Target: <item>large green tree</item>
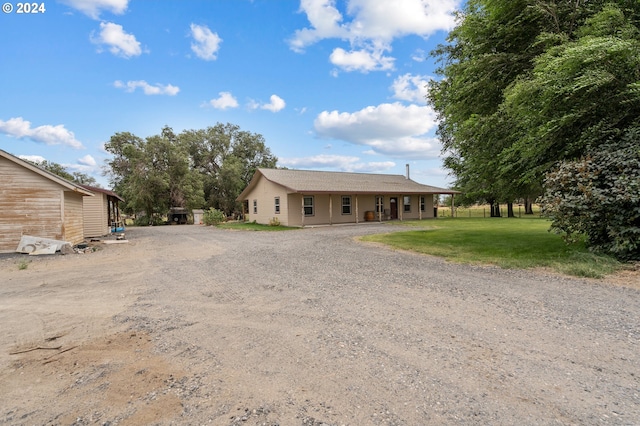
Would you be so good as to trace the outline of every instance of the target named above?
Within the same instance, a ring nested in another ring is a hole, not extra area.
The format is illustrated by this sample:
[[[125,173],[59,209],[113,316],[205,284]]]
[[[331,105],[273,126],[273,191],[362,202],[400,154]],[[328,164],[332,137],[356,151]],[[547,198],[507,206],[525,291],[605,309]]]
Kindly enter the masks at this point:
[[[243,131],[236,125],[219,123],[214,126],[197,130],[186,130],[176,135],[170,127],[165,126],[159,134],[143,139],[128,132],[116,133],[104,147],[113,156],[108,162],[108,171],[113,186],[125,199],[127,212],[137,212],[143,210],[151,217],[163,214],[171,207],[183,207],[187,208],[212,207],[219,209],[230,215],[240,210],[236,198],[249,182],[258,167],[275,167],[277,159],[270,151],[261,135]]]
[[[116,133],[104,147],[113,156],[108,162],[110,179],[115,190],[125,198],[126,203],[125,210],[133,213],[144,211],[150,219],[167,212],[170,207],[197,208],[204,204],[201,176],[190,167],[191,162],[186,148],[177,142],[172,130],[166,126],[160,135],[150,136],[144,140],[128,132]]]
[[[442,78],[431,83],[429,99],[441,118],[438,133],[442,141],[445,164],[455,176],[457,188],[465,192],[468,200],[483,201],[509,201],[516,198],[532,199],[542,192],[542,175],[551,165],[542,158],[532,155],[521,155],[523,149],[514,149],[514,144],[521,148],[542,146],[532,134],[532,128],[539,126],[547,117],[537,115],[541,111],[536,101],[528,111],[524,95],[519,97],[525,110],[520,115],[514,116],[518,111],[514,86],[524,87],[533,76],[542,56],[573,42],[587,30],[585,22],[607,7],[607,2],[598,0],[554,1],[528,0],[469,0],[458,16],[458,24],[448,37],[448,41],[432,53],[442,63],[438,71]],[[622,0],[617,2],[622,10],[637,20],[638,1]],[[547,92],[551,93],[557,88],[552,77],[544,82]],[[546,151],[547,155],[561,161],[564,150]]]
[[[193,167],[202,174],[207,207],[211,207],[222,210],[229,216],[241,208],[236,201],[237,197],[250,181],[258,167],[272,168],[276,167],[277,159],[266,145],[263,135],[241,130],[238,125],[218,123],[205,129],[184,131],[177,136],[180,142],[186,146],[193,163]]]
[[[504,108],[514,126],[520,129],[517,140],[502,154],[504,163],[516,166],[528,180],[540,181],[549,170],[559,161],[579,158],[590,148],[620,138],[628,128],[635,127],[640,123],[640,30],[637,26],[640,10],[627,10],[628,16],[618,5],[608,4],[600,11],[587,19],[575,32],[575,37],[553,46],[537,57],[531,73],[525,78],[521,78],[505,90]]]
[[[616,247],[628,247],[620,240],[614,245],[603,244],[601,229],[588,227],[596,224],[607,227],[608,221],[625,215],[615,211],[621,205],[613,198],[596,198],[602,205],[597,220],[587,221],[587,216],[576,214],[563,215],[575,208],[588,209],[587,197],[572,197],[571,185],[583,185],[587,182],[598,182],[599,169],[593,166],[588,173],[566,185],[567,170],[577,173],[588,158],[611,159],[608,163],[622,179],[636,174],[633,161],[617,168],[627,151],[615,147],[638,143],[636,129],[640,127],[640,3],[636,0],[601,1],[597,0],[555,1],[527,0],[470,0],[459,18],[458,25],[447,42],[434,53],[444,62],[439,71],[444,79],[432,83],[430,99],[441,118],[439,133],[442,139],[446,165],[455,174],[457,186],[471,199],[488,201],[541,194],[546,189],[545,202],[554,199],[558,204],[546,210],[554,213],[554,229],[572,234],[581,229],[591,246],[622,254]],[[633,214],[626,219],[624,235],[636,235],[629,231],[636,224]],[[620,228],[610,227],[607,236],[612,238]],[[555,198],[549,198],[549,187],[556,188]],[[558,183],[556,176],[562,176],[565,181]],[[568,197],[557,196],[564,191]]]

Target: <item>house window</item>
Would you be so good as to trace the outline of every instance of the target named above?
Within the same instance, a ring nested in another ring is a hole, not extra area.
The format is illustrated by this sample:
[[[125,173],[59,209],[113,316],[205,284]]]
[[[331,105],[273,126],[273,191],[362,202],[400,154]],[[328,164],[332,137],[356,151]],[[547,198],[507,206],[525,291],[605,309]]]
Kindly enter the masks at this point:
[[[257,201],[255,198],[253,201],[253,213],[256,214],[257,214]]]
[[[274,208],[275,214],[279,214],[280,212],[280,197],[275,197],[274,202]]]
[[[409,196],[404,196],[403,198],[404,210],[402,211],[406,212],[410,212],[411,210],[411,197]]]
[[[314,214],[314,197],[312,196],[305,196],[304,198],[303,196],[304,214],[306,216],[313,216]]]
[[[345,215],[350,215],[351,213],[351,196],[342,196],[342,214]]]
[[[423,213],[425,210],[425,198],[426,197],[422,196],[420,198],[420,209]]]
[[[376,196],[376,213],[382,213],[383,211],[383,197],[381,196]]]

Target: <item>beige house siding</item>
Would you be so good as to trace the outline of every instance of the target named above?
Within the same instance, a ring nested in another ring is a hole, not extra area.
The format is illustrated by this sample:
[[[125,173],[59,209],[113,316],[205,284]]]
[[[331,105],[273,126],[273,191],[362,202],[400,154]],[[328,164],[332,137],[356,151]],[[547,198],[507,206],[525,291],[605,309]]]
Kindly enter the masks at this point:
[[[110,227],[108,221],[108,200],[106,195],[101,193],[97,193],[92,197],[83,197],[84,232],[84,237],[86,238],[103,236],[110,233]]]
[[[411,211],[404,212],[404,196],[399,194],[383,195],[383,212],[379,217],[376,212],[375,203],[376,195],[368,194],[289,194],[289,202],[292,207],[289,216],[294,217],[299,217],[302,210],[302,196],[313,196],[314,202],[314,215],[304,217],[304,223],[300,220],[294,221],[288,226],[308,226],[326,224],[358,223],[366,221],[365,216],[367,211],[374,212],[374,221],[385,220],[384,211],[390,209],[390,200],[394,197],[398,199],[398,219],[403,220],[425,219],[434,217],[433,204],[433,194],[424,194],[425,204],[425,210],[420,213],[420,195],[409,195]],[[351,196],[351,214],[342,214],[342,196]]]
[[[419,184],[401,175],[385,175],[331,172],[301,171],[277,169],[259,169],[248,186],[238,197],[238,201],[245,200],[248,205],[247,220],[267,224],[274,217],[278,217],[281,224],[288,226],[307,226],[365,222],[373,216],[373,221],[390,219],[407,220],[434,218],[433,201],[434,194],[455,194],[459,191]],[[305,197],[313,197],[313,213],[305,215]],[[278,216],[273,210],[275,197],[280,197],[281,212]],[[343,208],[343,197],[349,197],[350,209],[345,214]],[[381,213],[376,212],[376,197],[382,197]],[[396,200],[397,210],[392,208],[391,200]],[[405,196],[409,202],[405,212]],[[421,207],[421,197],[425,203]],[[254,205],[257,210],[254,214]]]
[[[286,189],[265,179],[261,179],[251,193],[247,197],[249,210],[246,216],[248,221],[255,221],[258,223],[267,224],[275,217],[279,220],[282,225],[288,226],[288,206]],[[280,214],[275,213],[275,199],[278,196],[280,200]],[[257,204],[257,213],[254,213],[254,200]]]

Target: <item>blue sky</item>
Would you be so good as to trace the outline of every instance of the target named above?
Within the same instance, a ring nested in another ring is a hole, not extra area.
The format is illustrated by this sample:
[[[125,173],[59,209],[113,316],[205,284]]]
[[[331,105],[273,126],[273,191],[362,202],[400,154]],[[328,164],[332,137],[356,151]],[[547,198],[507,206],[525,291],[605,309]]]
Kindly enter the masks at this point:
[[[18,2],[7,2],[0,16],[0,39],[4,42],[0,56],[0,149],[25,158],[50,160],[95,177],[106,188],[109,180],[101,173],[108,155],[102,146],[114,133],[127,131],[142,137],[158,134],[166,124],[177,133],[186,129],[200,129],[220,123],[232,123],[249,132],[262,134],[280,166],[302,169],[404,174],[406,164],[411,164],[411,177],[417,182],[446,187],[452,182],[442,167],[434,112],[426,103],[424,85],[433,77],[436,64],[428,55],[454,25],[453,12],[461,6],[459,0],[50,0],[36,13],[18,13]]]

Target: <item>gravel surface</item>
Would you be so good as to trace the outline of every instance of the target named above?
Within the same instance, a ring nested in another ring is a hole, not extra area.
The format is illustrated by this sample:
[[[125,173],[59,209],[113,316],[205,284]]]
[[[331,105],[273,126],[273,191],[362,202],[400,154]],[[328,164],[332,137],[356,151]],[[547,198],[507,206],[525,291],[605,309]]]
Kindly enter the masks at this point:
[[[391,231],[399,228],[382,223],[276,232],[229,231],[197,226],[134,228],[127,233],[130,244],[104,246],[93,254],[33,258],[27,270],[18,270],[16,257],[0,259],[0,323],[12,330],[0,338],[0,424],[102,424],[328,425],[537,424],[640,424],[640,289],[604,281],[573,279],[544,273],[452,264],[437,258],[397,251],[356,241],[358,235]],[[49,345],[58,350],[32,349]]]

